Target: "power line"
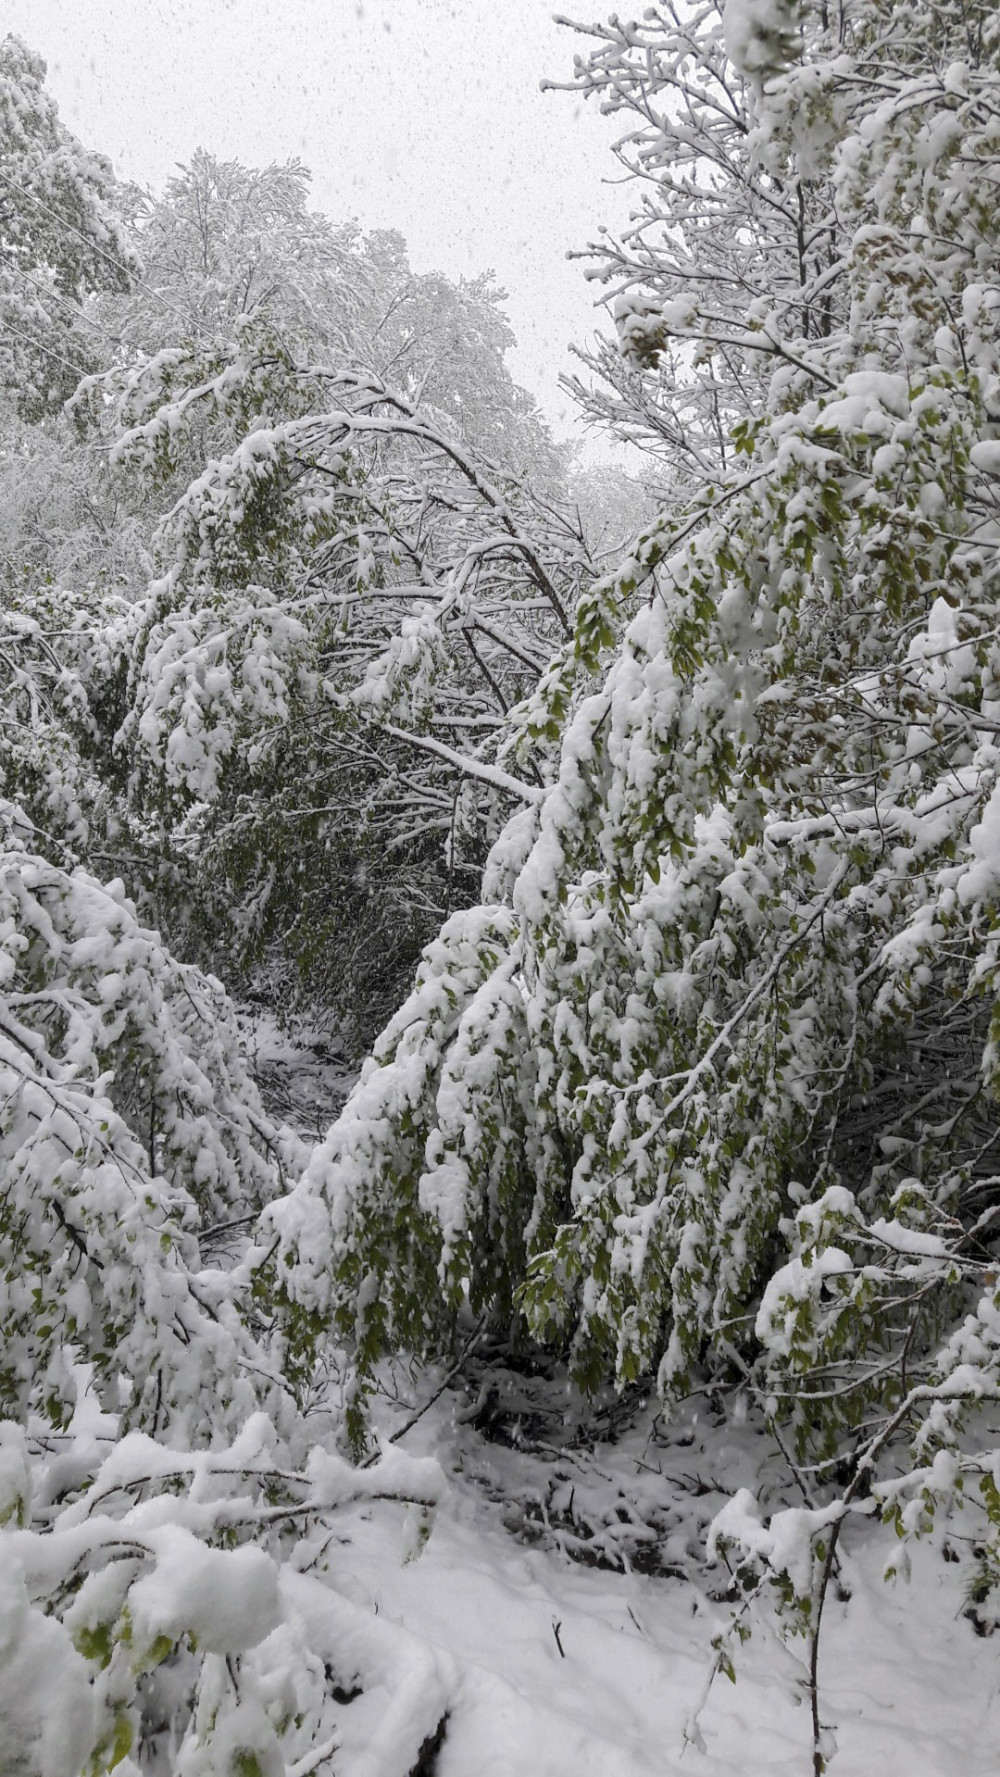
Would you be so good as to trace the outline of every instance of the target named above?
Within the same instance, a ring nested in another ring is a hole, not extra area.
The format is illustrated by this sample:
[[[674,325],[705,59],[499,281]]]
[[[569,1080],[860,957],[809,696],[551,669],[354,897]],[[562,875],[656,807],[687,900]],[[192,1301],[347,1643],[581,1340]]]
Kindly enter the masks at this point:
[[[89,377],[93,373],[73,364],[69,360],[45,345],[40,340],[5,320],[0,320],[0,332],[11,333],[26,341],[33,347],[71,371],[79,381]]]
[[[75,235],[94,253],[105,260],[140,289],[159,302],[186,324],[188,319],[180,309],[157,291],[140,279],[136,279],[134,273],[125,263],[103,249],[89,236],[48,204],[36,192],[21,186],[4,173],[0,171],[0,181],[22,197],[34,202],[62,227]]]
[[[88,315],[80,303],[45,285],[23,268],[19,268],[16,278],[26,280],[47,300],[53,300],[60,304],[78,319],[97,332],[102,339],[112,346],[121,347],[124,343],[122,339],[110,334]]]

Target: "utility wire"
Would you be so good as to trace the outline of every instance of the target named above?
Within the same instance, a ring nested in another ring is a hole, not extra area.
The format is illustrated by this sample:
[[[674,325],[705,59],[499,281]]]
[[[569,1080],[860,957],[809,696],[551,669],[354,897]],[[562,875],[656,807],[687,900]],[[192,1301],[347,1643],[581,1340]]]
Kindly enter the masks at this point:
[[[109,344],[120,347],[124,344],[123,340],[110,334],[88,315],[82,305],[77,301],[44,284],[24,269],[19,267],[16,278],[29,282],[46,300],[51,300],[60,304],[77,318],[93,329]]]
[[[0,181],[22,197],[34,202],[62,227],[75,235],[94,253],[105,260],[140,289],[157,300],[186,324],[187,319],[182,310],[172,303],[157,290],[135,277],[134,273],[125,263],[106,251],[32,190],[21,186],[4,173],[0,171]]]
[[[34,348],[71,371],[79,381],[89,377],[92,373],[77,366],[30,334],[14,326],[8,321],[0,319],[0,332],[13,334],[26,341]]]

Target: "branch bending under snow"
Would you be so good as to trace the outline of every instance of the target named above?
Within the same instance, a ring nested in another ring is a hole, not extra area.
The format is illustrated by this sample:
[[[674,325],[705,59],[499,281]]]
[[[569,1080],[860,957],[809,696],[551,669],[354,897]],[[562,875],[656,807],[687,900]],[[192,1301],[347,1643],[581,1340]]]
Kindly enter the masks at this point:
[[[465,775],[479,779],[527,804],[537,804],[546,793],[544,786],[530,786],[498,767],[473,759],[426,735],[420,735],[388,723],[378,722],[379,729],[392,737],[426,751],[452,765]]]

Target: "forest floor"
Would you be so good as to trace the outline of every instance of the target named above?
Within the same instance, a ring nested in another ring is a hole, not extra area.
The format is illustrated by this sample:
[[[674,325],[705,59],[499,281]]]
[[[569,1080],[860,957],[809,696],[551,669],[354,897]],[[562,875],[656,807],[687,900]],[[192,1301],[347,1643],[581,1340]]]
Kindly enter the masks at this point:
[[[333,1538],[309,1545],[285,1580],[290,1608],[307,1622],[310,1644],[327,1648],[337,1701],[336,1777],[675,1777],[812,1777],[807,1642],[782,1635],[773,1611],[763,1599],[746,1612],[725,1565],[706,1561],[707,1526],[738,1488],[751,1488],[766,1512],[802,1501],[780,1452],[742,1399],[695,1395],[669,1424],[642,1396],[585,1404],[557,1370],[517,1369],[497,1354],[472,1349],[456,1374],[388,1368],[372,1414],[379,1436],[441,1464],[449,1489],[418,1560],[400,1506],[371,1504],[337,1516]],[[821,1721],[832,1733],[831,1777],[995,1777],[1000,1765],[1000,1643],[968,1606],[977,1514],[970,1508],[908,1547],[910,1578],[885,1580],[886,1565],[907,1561],[892,1531],[873,1519],[850,1524],[842,1537],[839,1587],[825,1601],[820,1664]],[[250,1047],[270,1106],[311,1138],[350,1087],[350,1068],[329,1044],[255,1020]],[[720,1635],[733,1655],[735,1682],[714,1671]],[[732,1631],[736,1616],[752,1633],[744,1645]]]
[[[360,1693],[341,1708],[337,1777],[375,1777],[391,1769],[444,1777],[807,1777],[813,1768],[806,1642],[782,1638],[767,1606],[747,1614],[751,1640],[734,1646],[735,1684],[714,1670],[714,1639],[728,1630],[738,1609],[726,1567],[706,1564],[706,1526],[737,1487],[752,1486],[766,1509],[793,1497],[772,1444],[748,1418],[693,1407],[667,1428],[647,1403],[591,1442],[566,1411],[560,1442],[552,1441],[556,1379],[526,1377],[493,1366],[484,1386],[447,1388],[400,1441],[410,1454],[435,1456],[447,1474],[450,1490],[419,1560],[404,1560],[408,1545],[399,1507],[371,1506],[340,1520],[322,1589],[309,1579],[310,1612],[336,1604],[336,1656],[344,1695]],[[967,1612],[971,1529],[953,1521],[911,1548],[910,1579],[885,1581],[882,1571],[900,1552],[892,1530],[866,1523],[844,1538],[841,1596],[827,1598],[820,1667],[821,1719],[835,1734],[834,1777],[994,1777],[1000,1763],[1000,1638],[979,1633]],[[404,1401],[379,1415],[387,1434],[405,1411]]]
[[[287,1122],[305,1141],[319,1142],[341,1108],[358,1074],[358,1063],[351,1061],[330,1032],[302,1017],[283,1022],[257,1007],[244,1004],[239,1010],[240,1033],[247,1061],[268,1112],[278,1123]]]

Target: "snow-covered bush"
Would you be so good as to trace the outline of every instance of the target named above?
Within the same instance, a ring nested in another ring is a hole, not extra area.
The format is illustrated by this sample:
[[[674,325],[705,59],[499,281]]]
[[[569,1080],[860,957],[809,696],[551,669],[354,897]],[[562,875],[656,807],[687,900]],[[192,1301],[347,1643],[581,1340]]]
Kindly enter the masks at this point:
[[[5,1769],[45,1777],[169,1770],[172,1777],[278,1777],[319,1768],[341,1742],[334,1693],[358,1677],[357,1655],[319,1578],[331,1533],[328,1520],[353,1503],[389,1500],[411,1508],[410,1551],[418,1551],[444,1484],[436,1463],[406,1458],[389,1446],[377,1464],[361,1472],[316,1447],[296,1469],[265,1413],[249,1416],[236,1438],[205,1453],[169,1447],[138,1432],[119,1438],[114,1419],[97,1414],[85,1392],[76,1423],[40,1451],[17,1424],[0,1420],[0,1711]],[[290,1584],[284,1563],[293,1538],[297,1569]]]

